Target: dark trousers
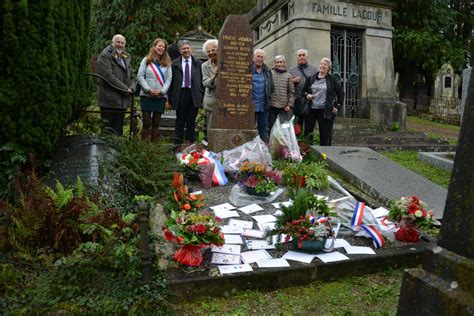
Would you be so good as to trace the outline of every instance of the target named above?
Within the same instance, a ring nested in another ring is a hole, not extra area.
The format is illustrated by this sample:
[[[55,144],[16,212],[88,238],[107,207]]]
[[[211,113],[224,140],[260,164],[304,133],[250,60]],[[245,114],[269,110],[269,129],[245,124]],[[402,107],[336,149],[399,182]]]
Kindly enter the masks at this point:
[[[283,120],[288,121],[290,120],[292,115],[292,111],[291,110],[287,112],[282,108],[270,107],[268,115],[268,123],[269,127],[268,128],[269,132],[271,132],[271,130],[279,114]]]
[[[192,99],[191,89],[187,88],[182,88],[181,91],[179,104],[176,111],[176,116],[174,136],[174,144],[178,145],[182,144],[183,136],[185,136],[187,142],[191,143],[195,143],[195,122],[198,111],[198,108],[194,106]]]
[[[101,117],[105,122],[105,129],[111,131],[116,135],[118,136],[122,136],[123,132],[123,128],[125,116],[125,109],[113,108],[108,108],[102,107],[100,108],[101,112]]]
[[[262,112],[255,112],[255,120],[257,124],[257,128],[261,139],[264,142],[268,140],[267,132],[268,124],[268,111],[264,111]]]
[[[314,109],[310,108],[309,111],[308,116],[305,123],[305,130],[304,135],[306,136],[313,132],[315,125],[316,121],[318,122],[320,141],[320,146],[329,146],[331,141],[331,134],[332,130],[333,120],[325,119],[324,116],[324,109]]]

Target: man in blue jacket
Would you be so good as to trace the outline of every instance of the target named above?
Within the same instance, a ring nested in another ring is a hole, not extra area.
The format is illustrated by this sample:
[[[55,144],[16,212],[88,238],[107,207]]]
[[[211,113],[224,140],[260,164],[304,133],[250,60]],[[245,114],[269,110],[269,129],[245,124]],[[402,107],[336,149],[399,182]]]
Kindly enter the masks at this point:
[[[265,56],[265,52],[261,49],[256,49],[253,54],[252,77],[252,97],[255,107],[255,118],[260,138],[267,143],[268,139],[268,110],[270,106],[270,99],[273,89],[272,75],[270,70],[264,62]]]

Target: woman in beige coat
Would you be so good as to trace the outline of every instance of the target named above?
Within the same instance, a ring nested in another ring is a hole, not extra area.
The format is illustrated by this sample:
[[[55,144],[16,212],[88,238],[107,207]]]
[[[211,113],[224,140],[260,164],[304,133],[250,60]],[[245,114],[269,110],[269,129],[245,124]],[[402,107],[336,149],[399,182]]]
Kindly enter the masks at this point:
[[[274,58],[275,66],[272,70],[272,73],[274,88],[271,98],[271,105],[269,111],[269,119],[268,123],[270,132],[279,114],[284,120],[290,120],[292,116],[292,111],[294,100],[294,83],[291,81],[292,77],[288,72],[286,66],[286,61],[283,55],[279,55]]]
[[[212,39],[205,42],[203,46],[203,52],[207,55],[209,59],[202,64],[202,75],[203,85],[205,88],[205,92],[203,102],[203,107],[206,112],[206,141],[207,139],[207,133],[211,126],[212,114],[213,109],[217,102],[216,95],[216,82],[218,74],[217,56],[218,40]]]

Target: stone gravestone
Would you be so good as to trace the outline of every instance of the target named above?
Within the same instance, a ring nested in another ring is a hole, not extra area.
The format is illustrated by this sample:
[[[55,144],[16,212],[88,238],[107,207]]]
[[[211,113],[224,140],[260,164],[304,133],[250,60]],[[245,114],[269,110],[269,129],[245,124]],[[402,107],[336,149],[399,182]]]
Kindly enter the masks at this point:
[[[471,73],[469,87],[461,129],[443,217],[439,242],[437,246],[431,247],[426,251],[422,268],[407,270],[403,278],[397,314],[402,315],[474,315],[474,170],[473,166],[474,148],[474,126],[472,122],[474,118],[474,73]]]
[[[233,148],[253,139],[258,134],[255,128],[254,107],[251,94],[252,80],[251,70],[253,41],[251,28],[245,15],[229,15],[226,19],[219,35],[218,58],[218,64],[220,68],[220,72],[217,81],[217,106],[213,110],[213,116],[211,124],[211,128],[208,133],[209,147],[212,151],[217,152],[227,149]]]
[[[460,108],[461,123],[462,123],[462,119],[466,102],[467,94],[468,89],[471,75],[472,69],[471,67],[464,69],[462,75],[462,94]]]
[[[103,141],[96,137],[92,137],[81,135],[63,137],[53,158],[50,172],[45,181],[48,186],[55,187],[57,180],[64,185],[74,185],[78,176],[85,184],[92,185],[97,184],[99,179],[99,161],[105,153],[105,145]]]

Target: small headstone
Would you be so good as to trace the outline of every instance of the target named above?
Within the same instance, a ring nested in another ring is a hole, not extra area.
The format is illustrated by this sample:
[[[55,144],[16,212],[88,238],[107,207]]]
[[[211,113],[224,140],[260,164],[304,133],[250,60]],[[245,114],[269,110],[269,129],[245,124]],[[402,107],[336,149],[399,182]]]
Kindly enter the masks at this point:
[[[229,15],[225,21],[219,35],[218,64],[220,68],[220,72],[217,83],[217,94],[218,102],[217,107],[213,109],[212,127],[208,134],[209,142],[209,148],[214,151],[220,151],[224,149],[229,149],[240,145],[254,138],[257,133],[255,129],[254,118],[255,114],[251,94],[252,79],[251,70],[253,41],[251,28],[245,15]]]
[[[438,245],[426,251],[422,269],[409,269],[404,273],[397,314],[403,315],[474,315],[474,286],[473,282],[474,268],[474,172],[472,165],[474,154],[474,125],[470,123],[474,118],[474,84],[473,73],[471,73],[469,87],[466,100],[466,106],[458,144],[446,202]]]
[[[97,184],[99,177],[99,161],[104,154],[105,149],[105,145],[103,141],[96,137],[79,135],[64,137],[60,143],[53,159],[50,171],[45,182],[50,186],[55,187],[56,180],[60,182],[64,185],[73,185],[76,181],[78,176],[86,184],[92,185]]]

